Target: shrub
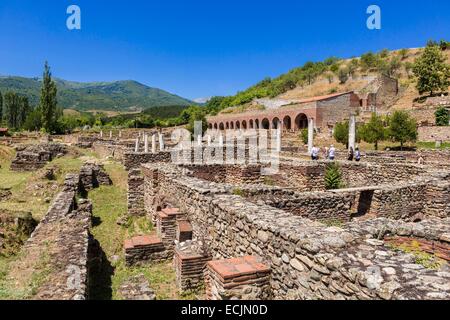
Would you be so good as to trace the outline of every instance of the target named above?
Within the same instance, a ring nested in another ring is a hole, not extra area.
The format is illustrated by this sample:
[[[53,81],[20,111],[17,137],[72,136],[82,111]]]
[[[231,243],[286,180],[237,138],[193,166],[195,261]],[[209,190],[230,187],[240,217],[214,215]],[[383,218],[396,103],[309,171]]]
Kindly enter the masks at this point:
[[[450,116],[449,112],[446,108],[442,107],[438,108],[435,113],[436,123],[437,126],[448,126],[450,121]]]
[[[332,163],[334,164],[331,164],[326,167],[325,178],[325,186],[327,190],[339,189],[343,187],[342,176],[342,174],[339,165],[336,163]]]
[[[303,129],[300,134],[300,135],[301,140],[305,145],[308,144],[308,129]]]

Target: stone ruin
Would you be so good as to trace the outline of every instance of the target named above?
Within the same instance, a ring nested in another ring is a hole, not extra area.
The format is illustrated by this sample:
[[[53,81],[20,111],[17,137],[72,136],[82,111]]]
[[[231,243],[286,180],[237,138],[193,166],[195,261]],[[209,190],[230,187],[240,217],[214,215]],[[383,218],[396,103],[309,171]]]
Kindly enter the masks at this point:
[[[125,241],[124,248],[127,266],[142,265],[165,261],[173,261],[178,289],[183,293],[205,289],[207,299],[424,299],[450,299],[450,275],[448,251],[450,243],[450,169],[448,152],[368,152],[361,163],[337,161],[341,170],[344,188],[337,190],[327,190],[324,181],[328,161],[310,162],[281,157],[278,172],[269,176],[262,174],[267,164],[259,158],[259,164],[244,161],[240,163],[206,165],[188,153],[186,160],[192,160],[190,165],[171,163],[170,149],[150,151],[141,140],[138,148],[134,139],[97,140],[91,145],[94,151],[105,157],[111,157],[122,162],[128,171],[128,216],[148,217],[156,227],[156,234],[138,236]],[[123,285],[119,292],[124,299],[153,298],[145,279],[136,277]],[[247,158],[251,150],[236,147],[233,155],[242,154]],[[88,174],[84,184],[95,186],[88,182],[91,170],[86,166]]]
[[[342,172],[345,189],[325,190],[324,176],[328,161],[313,162],[282,160],[278,174],[263,177],[259,165],[178,165],[161,162],[142,164],[140,170],[130,170],[129,213],[144,215],[156,222],[157,235],[126,240],[125,247],[128,264],[144,264],[173,258],[179,291],[184,292],[206,287],[206,299],[450,299],[450,274],[448,254],[450,230],[450,171],[431,165],[420,165],[406,161],[388,163],[386,159],[374,158],[365,163],[338,162]],[[425,254],[431,265],[420,261],[414,250],[408,251],[405,246],[411,243]],[[176,231],[187,230],[187,237],[182,237]]]
[[[17,153],[11,164],[11,170],[16,171],[34,171],[44,167],[47,163],[58,157],[65,155],[68,151],[65,145],[55,143],[40,143],[42,144],[25,145],[21,145],[15,148]]]
[[[67,174],[61,192],[57,194],[47,213],[34,230],[21,250],[21,256],[32,259],[32,263],[40,264],[45,258],[47,274],[45,280],[33,294],[32,299],[43,300],[84,300],[89,298],[89,272],[93,265],[92,261],[96,261],[95,253],[97,244],[90,233],[90,229],[92,221],[92,204],[88,199],[82,198],[86,191],[96,187],[100,184],[108,184],[112,182],[101,167],[87,162],[79,174]]]
[[[112,185],[112,181],[102,165],[94,162],[87,162],[81,167],[80,172],[80,178],[81,184],[86,192],[99,187],[101,185]]]

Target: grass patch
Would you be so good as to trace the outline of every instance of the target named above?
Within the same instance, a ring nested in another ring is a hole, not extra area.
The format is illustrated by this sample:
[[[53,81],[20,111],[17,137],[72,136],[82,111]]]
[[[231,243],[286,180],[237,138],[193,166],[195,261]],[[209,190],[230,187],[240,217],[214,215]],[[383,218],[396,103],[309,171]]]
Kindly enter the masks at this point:
[[[232,194],[237,196],[244,197],[245,197],[245,191],[239,188],[235,188],[234,190],[233,188]]]
[[[274,179],[268,176],[265,176],[263,180],[263,184],[267,185],[268,186],[275,186],[276,182],[275,184],[275,181],[273,180]]]
[[[436,143],[434,142],[417,142],[417,147],[420,149],[424,149],[429,150],[427,149],[436,150],[441,150],[450,149],[450,143],[448,142],[446,142],[442,143],[440,148],[436,148]]]
[[[121,261],[116,267],[115,273],[112,284],[113,288],[113,300],[121,300],[122,298],[118,292],[119,287],[127,280],[139,274],[143,274],[150,284],[150,287],[154,290],[158,300],[173,300],[179,298],[176,291],[175,278],[175,273],[173,267],[172,261],[140,267],[126,267],[124,261]]]
[[[398,245],[390,244],[391,249],[402,252],[412,254],[415,259],[415,263],[421,265],[427,269],[436,270],[440,270],[446,263],[444,260],[439,258],[432,254],[426,252],[422,250],[418,241],[413,240],[409,243]]]
[[[196,298],[195,293],[191,293],[180,295],[176,287],[176,276],[172,261],[144,266],[130,267],[126,266],[123,248],[123,243],[125,239],[136,235],[149,234],[154,233],[154,229],[150,220],[146,217],[135,217],[128,219],[128,224],[120,227],[117,223],[118,218],[127,212],[127,173],[119,163],[111,162],[104,165],[113,182],[113,186],[103,186],[90,192],[89,197],[93,203],[93,212],[94,222],[91,232],[94,237],[99,243],[109,261],[114,261],[112,264],[113,272],[109,275],[100,275],[100,277],[109,277],[109,279],[102,279],[103,284],[105,281],[111,283],[111,287],[109,291],[104,288],[94,294],[93,298],[98,299],[111,299],[118,300],[123,299],[118,292],[121,285],[129,279],[142,273],[150,283],[150,287],[154,290],[158,300],[164,300],[187,299],[191,300]]]
[[[44,247],[35,259],[27,259],[24,253],[21,253],[15,257],[5,258],[0,258],[0,300],[20,300],[31,299],[37,292],[39,288],[46,280],[51,272],[50,266],[49,243],[45,243]],[[9,274],[15,266],[26,266],[27,270],[17,278],[17,271],[13,277],[9,277]]]
[[[341,220],[337,219],[330,218],[328,219],[322,219],[318,221],[329,227],[335,227],[342,228],[343,226],[343,222]]]

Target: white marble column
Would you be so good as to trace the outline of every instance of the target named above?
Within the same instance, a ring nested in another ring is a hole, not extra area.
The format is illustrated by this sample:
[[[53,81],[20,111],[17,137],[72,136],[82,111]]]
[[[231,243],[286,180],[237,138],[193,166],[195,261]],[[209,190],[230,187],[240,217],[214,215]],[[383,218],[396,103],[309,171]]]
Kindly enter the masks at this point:
[[[311,117],[308,121],[308,153],[310,154],[314,145],[314,119],[312,118]]]
[[[276,150],[277,152],[281,152],[282,148],[282,134],[281,127],[277,127],[279,128],[276,131],[276,138],[277,136],[276,145]]]
[[[156,135],[154,133],[152,136],[152,152],[154,155],[157,151],[156,139]]]
[[[164,143],[163,135],[161,134],[159,134],[159,141],[160,147],[160,151],[164,151],[165,148]]]
[[[349,151],[351,147],[354,151],[355,150],[356,142],[356,117],[355,115],[351,115],[350,117],[349,124]]]
[[[148,134],[145,134],[144,137],[144,152],[147,153],[149,152],[149,147]]]

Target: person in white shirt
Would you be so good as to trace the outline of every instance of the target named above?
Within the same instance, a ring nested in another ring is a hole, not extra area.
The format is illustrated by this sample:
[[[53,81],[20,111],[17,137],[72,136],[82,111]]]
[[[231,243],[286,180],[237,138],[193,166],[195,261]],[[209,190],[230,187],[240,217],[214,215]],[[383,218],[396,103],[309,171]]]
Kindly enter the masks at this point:
[[[318,160],[319,156],[320,149],[317,147],[313,147],[311,152],[311,156],[312,160]]]
[[[329,154],[328,156],[329,160],[333,161],[335,160],[336,150],[334,146],[335,145],[331,145],[330,149],[329,150]]]

